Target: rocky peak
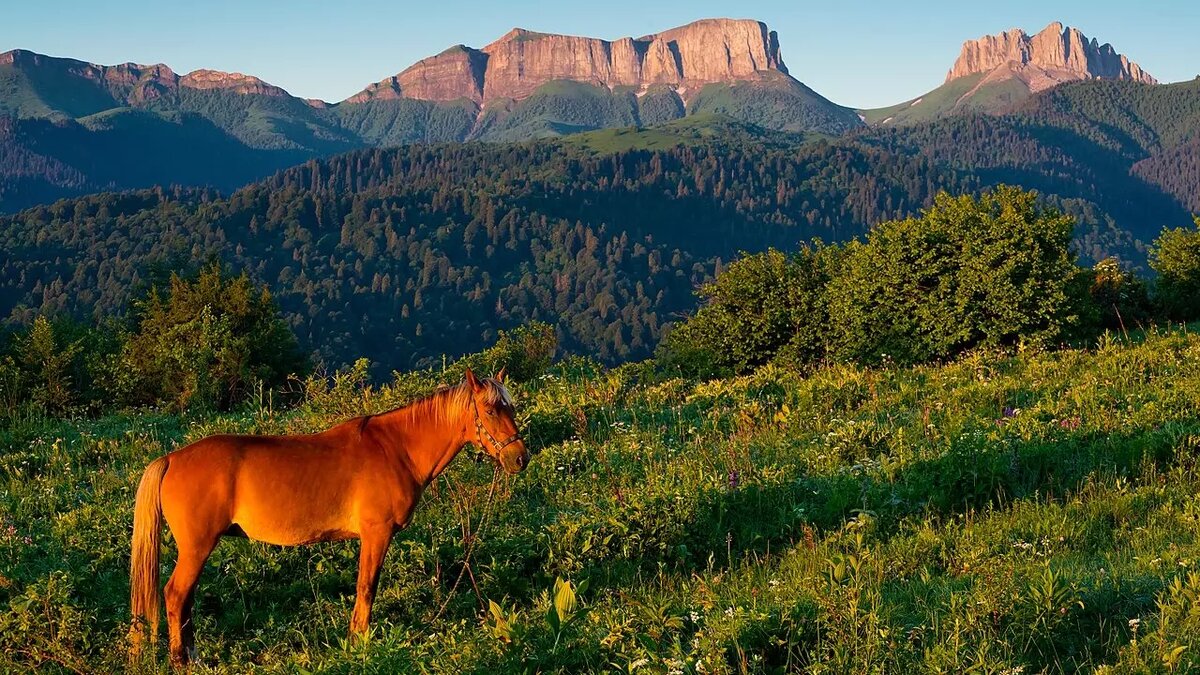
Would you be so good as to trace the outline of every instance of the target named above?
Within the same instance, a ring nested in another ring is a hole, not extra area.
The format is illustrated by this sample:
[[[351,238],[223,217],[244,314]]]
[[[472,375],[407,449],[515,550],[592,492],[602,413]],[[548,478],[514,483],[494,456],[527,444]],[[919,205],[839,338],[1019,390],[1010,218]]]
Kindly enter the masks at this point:
[[[480,104],[493,99],[524,99],[542,85],[555,80],[571,80],[611,88],[623,86],[640,90],[655,84],[665,84],[682,90],[691,85],[752,79],[772,71],[787,74],[779,52],[778,36],[762,23],[754,20],[708,19],[640,38],[627,37],[612,41],[594,38],[544,33],[516,28],[481,49],[459,46],[423,60],[395,76],[376,83],[346,101],[351,103],[384,98],[409,98],[444,101],[466,98]]]
[[[353,104],[369,100],[382,100],[404,98],[437,101],[450,101],[465,98],[478,103],[482,102],[487,53],[458,44],[437,55],[423,59],[399,74],[371,85],[346,101]]]
[[[1018,77],[1026,82],[1034,92],[1065,81],[1088,79],[1107,79],[1128,80],[1153,84],[1156,80],[1109,44],[1100,45],[1096,39],[1090,39],[1077,29],[1055,21],[1032,37],[1019,28],[965,42],[958,59],[947,75],[947,82],[961,77],[985,72],[990,79],[1000,77]]]
[[[254,94],[274,96],[290,96],[287,92],[281,88],[267,83],[256,77],[239,73],[233,73],[204,69],[193,71],[182,77],[179,81],[180,86],[201,90],[222,89],[238,94]]]

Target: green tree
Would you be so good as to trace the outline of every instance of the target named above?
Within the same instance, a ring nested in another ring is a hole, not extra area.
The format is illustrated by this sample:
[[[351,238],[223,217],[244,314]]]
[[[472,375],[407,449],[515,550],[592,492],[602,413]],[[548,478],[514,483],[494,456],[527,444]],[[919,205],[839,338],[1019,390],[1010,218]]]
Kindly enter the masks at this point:
[[[977,346],[1008,346],[1023,342],[1048,345],[1074,337],[1089,323],[1091,311],[1085,279],[1070,249],[1074,219],[1039,204],[1036,194],[1004,185],[979,197],[938,194],[932,207],[919,217],[880,223],[863,241],[850,244],[840,270],[829,287],[829,311],[835,357],[872,363],[888,358],[904,364],[948,357]]]
[[[1200,216],[1192,227],[1183,227],[1164,230],[1150,249],[1150,266],[1157,274],[1154,297],[1161,311],[1168,317],[1175,320],[1188,321],[1200,318]]]
[[[272,388],[283,383],[289,374],[300,374],[307,370],[307,361],[268,291],[252,284],[246,274],[231,278],[216,264],[205,267],[194,280],[172,275],[165,297],[155,286],[144,299],[136,303],[133,322],[137,327],[123,344],[114,382],[123,403],[135,405],[167,404],[181,408],[192,406],[227,408],[245,398],[256,384]]]
[[[81,350],[81,340],[66,342],[56,334],[55,326],[45,315],[39,315],[25,333],[17,337],[14,347],[18,363],[23,376],[25,392],[32,404],[50,414],[63,414],[79,401],[72,375],[74,363]]]
[[[479,365],[481,374],[491,375],[505,368],[507,376],[518,382],[530,380],[542,374],[550,365],[556,353],[558,342],[554,327],[546,323],[536,321],[510,330],[500,331],[495,344],[480,354]]]
[[[738,259],[699,292],[706,302],[691,318],[675,327],[664,342],[659,354],[660,363],[669,370],[676,370],[692,375],[729,371],[739,373],[748,371],[770,360],[783,350],[791,361],[808,362],[823,358],[827,336],[826,287],[838,256],[838,249],[816,243],[793,255],[787,255],[773,249]]]

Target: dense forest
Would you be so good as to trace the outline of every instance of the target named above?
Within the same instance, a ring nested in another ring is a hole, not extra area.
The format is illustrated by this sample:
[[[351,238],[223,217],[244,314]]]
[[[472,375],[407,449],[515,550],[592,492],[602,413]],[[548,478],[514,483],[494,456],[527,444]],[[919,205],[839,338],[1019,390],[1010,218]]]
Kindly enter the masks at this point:
[[[565,345],[613,361],[649,354],[671,316],[694,305],[693,289],[739,251],[791,246],[814,235],[839,240],[863,232],[871,221],[921,208],[940,187],[960,183],[925,160],[900,158],[865,147],[806,146],[797,151],[771,152],[691,147],[601,155],[549,143],[515,145],[458,145],[363,151],[302,165],[223,198],[211,191],[184,190],[102,194],[34,208],[2,221],[4,315],[24,322],[38,310],[101,317],[119,310],[154,265],[177,267],[216,257],[270,285],[301,340],[335,364],[366,354],[386,368],[408,367],[443,354],[468,352],[493,339],[496,329],[540,318],[557,324]]]

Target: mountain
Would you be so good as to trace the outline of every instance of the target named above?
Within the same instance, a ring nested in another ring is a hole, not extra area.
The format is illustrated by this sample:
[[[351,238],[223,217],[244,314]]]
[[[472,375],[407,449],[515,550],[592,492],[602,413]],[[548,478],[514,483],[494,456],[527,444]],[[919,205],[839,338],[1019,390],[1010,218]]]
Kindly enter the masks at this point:
[[[436,56],[420,61],[401,73],[365,89],[346,102],[357,103],[384,98],[406,98],[437,101],[467,99],[482,105],[498,99],[522,100],[544,85],[555,80],[582,82],[611,90],[626,86],[642,94],[655,85],[665,85],[682,97],[704,85],[757,79],[773,73],[788,74],[781,59],[777,35],[760,22],[747,20],[709,19],[638,39],[624,38],[615,41],[534,32],[517,28],[480,50],[458,45]]]
[[[1119,80],[1155,85],[1157,81],[1137,64],[1120,54],[1109,44],[1100,45],[1096,39],[1090,39],[1077,29],[1055,21],[1034,36],[1017,29],[964,42],[958,58],[950,69],[942,86],[918,98],[893,106],[861,112],[868,123],[896,125],[923,121],[965,110],[1000,112],[1019,104],[1034,94],[1064,83],[1086,80]]]
[[[0,54],[0,117],[7,118],[0,135],[0,212],[88,191],[178,183],[230,190],[289,165],[358,148],[473,140],[516,141],[608,128],[655,125],[697,114],[718,114],[776,130],[838,134],[863,125],[855,111],[833,104],[791,76],[781,58],[778,37],[761,22],[711,18],[648,36],[611,41],[515,29],[480,50],[460,45],[425,59],[339,103],[301,99],[254,76],[201,69],[181,76],[164,64],[108,66],[14,50]]]

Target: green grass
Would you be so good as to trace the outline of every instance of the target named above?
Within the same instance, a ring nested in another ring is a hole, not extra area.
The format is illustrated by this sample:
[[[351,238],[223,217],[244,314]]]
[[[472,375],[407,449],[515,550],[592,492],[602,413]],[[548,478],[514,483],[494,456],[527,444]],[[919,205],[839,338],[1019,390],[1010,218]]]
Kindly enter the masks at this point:
[[[834,104],[799,81],[783,74],[770,74],[756,80],[729,84],[719,83],[706,85],[693,95],[688,104],[688,114],[716,113],[735,118],[761,127],[792,132],[812,131],[829,134],[839,134],[863,125],[856,111]]]
[[[955,112],[960,100],[974,88],[982,78],[984,74],[977,74],[958,78],[934,89],[920,97],[896,105],[875,109],[866,109],[858,111],[870,126],[886,124],[892,126],[927,122]]]
[[[818,134],[803,134],[773,131],[718,114],[704,113],[690,116],[663,124],[644,128],[632,127],[600,130],[572,135],[563,140],[564,144],[583,148],[600,153],[609,153],[636,150],[658,150],[681,146],[717,143],[731,146],[743,143],[754,143],[772,147],[792,147],[822,136]]]
[[[702,383],[651,379],[640,363],[608,371],[574,359],[515,389],[527,437],[538,451],[528,472],[505,480],[472,565],[480,596],[497,604],[484,611],[469,582],[452,591],[463,551],[457,502],[481,517],[491,469],[462,457],[389,551],[369,643],[349,646],[343,641],[352,600],[357,544],[343,543],[284,549],[241,541],[222,542],[204,573],[196,600],[201,672],[992,672],[1193,672],[1200,667],[1200,417],[1200,336],[1156,331],[1134,345],[1106,340],[1093,350],[1008,355],[979,352],[947,365],[908,369],[829,366],[807,375],[768,367],[746,377]],[[261,406],[233,415],[187,418],[142,413],[75,423],[22,420],[3,431],[0,474],[0,670],[107,671],[123,668],[129,530],[134,485],[148,460],[185,442],[219,431],[299,432],[404,402],[438,378],[415,373],[383,388],[360,389],[348,377],[287,413]],[[558,578],[585,585],[573,610],[548,596]]]

